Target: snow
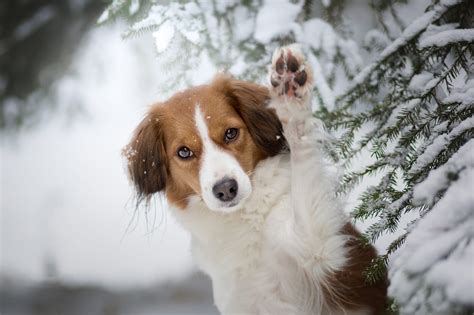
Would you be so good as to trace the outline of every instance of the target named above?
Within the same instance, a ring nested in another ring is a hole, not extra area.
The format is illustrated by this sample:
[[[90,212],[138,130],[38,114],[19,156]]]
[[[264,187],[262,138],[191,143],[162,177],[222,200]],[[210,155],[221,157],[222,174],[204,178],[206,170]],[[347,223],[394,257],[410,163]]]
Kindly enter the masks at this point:
[[[129,14],[132,15],[133,15],[138,12],[140,5],[140,0],[131,0],[131,2],[129,8]]]
[[[336,43],[338,36],[330,24],[318,18],[314,18],[304,22],[303,25],[303,41],[309,43],[310,46],[316,50],[324,49],[325,52],[330,56],[334,56],[336,52]]]
[[[471,140],[463,146],[444,164],[438,168],[431,171],[425,180],[414,187],[414,192],[413,197],[415,202],[419,204],[425,203],[426,204],[433,204],[435,196],[446,187],[449,182],[449,174],[455,174],[465,168],[474,168],[474,140]],[[473,119],[471,119],[467,124],[472,123]]]
[[[165,22],[166,20],[165,14],[167,10],[167,6],[157,5],[153,5],[150,9],[148,13],[147,17],[137,22],[132,25],[131,29],[137,31],[141,29],[146,29],[154,26],[158,26]]]
[[[322,0],[322,4],[326,7],[329,7],[331,4],[331,0]]]
[[[237,21],[233,30],[234,36],[235,41],[240,42],[245,40],[251,36],[254,31],[255,27],[255,21],[249,11],[247,7],[243,6],[240,6],[235,9],[234,14],[234,20]]]
[[[189,41],[194,44],[197,44],[201,39],[201,35],[200,35],[204,28],[204,26],[200,19],[195,18],[201,11],[195,2],[183,3],[185,4],[171,3],[168,6],[155,4],[151,7],[147,17],[140,21],[133,24],[129,31],[124,34],[128,35],[133,31],[138,31],[151,28],[156,28],[160,29],[163,25],[167,21]],[[158,44],[158,45],[162,50],[164,45]]]
[[[453,254],[453,259],[446,262],[438,263],[427,276],[429,282],[433,283],[434,286],[440,287],[445,286],[447,295],[449,300],[459,302],[463,304],[472,304],[473,299],[474,281],[474,268],[472,264],[474,256],[474,243],[472,241],[464,247],[465,243],[461,245],[457,252]],[[471,220],[467,227],[472,231],[473,225]],[[470,232],[466,228],[465,232]],[[464,275],[459,278],[459,274]],[[458,251],[462,248],[462,252]]]
[[[305,43],[317,52],[319,59],[324,60],[324,62],[319,64],[320,67],[316,70],[320,70],[323,72],[316,73],[328,77],[334,73],[336,67],[335,60],[338,54],[342,55],[349,72],[349,73],[353,74],[357,72],[362,64],[362,60],[359,54],[357,43],[352,40],[344,38],[337,34],[331,25],[320,19],[314,18],[302,23],[302,29],[300,34],[297,38],[297,41]]]
[[[471,117],[463,121],[450,132],[446,134],[439,135],[431,144],[426,147],[424,152],[419,156],[411,168],[409,172],[410,174],[416,173],[431,163],[442,151],[446,149],[449,144],[456,138],[462,134],[470,129],[474,129],[474,117]]]
[[[419,41],[423,41],[426,37],[430,37],[438,34],[443,31],[452,30],[453,30],[459,27],[459,23],[445,23],[447,24],[437,25],[433,24],[429,25],[426,29],[420,36]]]
[[[97,21],[98,24],[102,24],[103,23],[109,19],[109,10],[105,10],[99,17]]]
[[[152,33],[152,37],[153,36],[155,40],[155,44],[157,52],[160,53],[167,49],[169,45],[175,34],[175,29],[171,22],[167,21],[166,22],[162,24],[158,31]]]
[[[243,74],[246,69],[247,65],[247,64],[243,58],[241,57],[239,58],[238,58],[229,70],[230,73],[237,77]]]
[[[348,69],[350,75],[352,76],[358,73],[362,66],[363,62],[362,58],[359,53],[358,44],[354,41],[350,39],[340,39],[338,43],[340,53],[345,59],[345,64]]]
[[[468,42],[474,42],[474,29],[458,29],[454,30],[449,30],[440,32],[434,35],[424,37],[420,40],[419,45],[420,48],[424,48],[432,46],[436,46],[441,47],[445,46],[449,44],[463,41]]]
[[[395,126],[395,124],[399,121],[401,113],[403,112],[412,110],[414,108],[420,104],[420,99],[413,99],[396,107],[392,112],[391,115],[385,124],[382,128],[385,129],[391,128]]]
[[[450,186],[441,200],[434,206],[432,210],[419,220],[416,226],[407,237],[405,244],[393,257],[390,268],[391,283],[389,289],[389,294],[397,299],[401,306],[401,314],[443,314],[454,314],[452,303],[474,306],[474,275],[472,263],[474,259],[474,195],[472,191],[474,184],[474,164],[473,157],[474,141],[473,139],[458,152],[457,161],[464,160],[468,166],[462,170],[457,180]],[[432,305],[438,305],[438,310],[430,312],[424,308],[424,303],[429,299]]]
[[[453,89],[452,93],[445,98],[443,99],[443,103],[447,104],[456,103],[460,103],[460,105],[465,106],[472,106],[473,103],[474,105],[474,79],[469,79],[463,87]]]
[[[189,249],[189,237],[169,216],[158,198],[146,215],[144,208],[134,215],[133,195],[132,188],[123,169],[122,148],[129,140],[133,130],[142,118],[148,105],[162,98],[157,88],[167,78],[157,66],[151,36],[144,36],[139,40],[124,41],[119,37],[124,25],[119,24],[112,27],[108,25],[93,30],[79,48],[71,69],[72,74],[65,77],[54,87],[54,102],[57,110],[37,128],[23,130],[12,139],[2,135],[0,147],[1,157],[0,230],[1,236],[1,272],[33,281],[43,281],[47,276],[47,263],[54,262],[59,280],[72,284],[93,283],[118,288],[144,286],[184,277],[192,271],[193,265]],[[80,103],[84,106],[71,118],[72,104]],[[44,107],[52,99],[45,99],[35,105]]]
[[[314,85],[315,85],[320,95],[324,105],[329,109],[333,109],[335,105],[335,101],[334,94],[327,82],[323,74],[322,68],[317,58],[315,58],[312,54],[308,56],[308,59],[311,64],[313,68]]]
[[[448,9],[447,5],[453,5],[460,2],[462,0],[450,0],[448,1],[443,1],[432,10],[425,13],[421,16],[417,18],[410,24],[406,27],[401,36],[396,39],[382,51],[376,61],[366,67],[352,80],[351,84],[343,94],[346,94],[356,86],[367,80],[380,63],[406,44],[412,39],[419,34],[435,21]]]
[[[198,59],[198,61],[190,76],[190,85],[199,85],[208,82],[210,82],[215,75],[219,71],[217,71],[216,67],[206,51],[202,51]]]
[[[431,24],[439,18],[448,8],[448,7],[460,2],[462,0],[450,0],[448,1],[441,1],[434,9],[429,11],[425,13],[421,16],[416,19],[405,28],[401,36],[399,37],[391,44],[381,53],[380,58],[384,58],[391,54],[407,43],[411,39],[427,28],[427,26]]]
[[[224,1],[216,1],[216,11],[220,13],[226,13],[226,10],[231,7],[236,6],[237,6],[241,3],[240,2],[239,0],[228,0]],[[206,1],[202,1],[200,2],[204,2]]]
[[[258,41],[264,44],[268,44],[273,39],[280,36],[286,35],[291,31],[298,27],[295,21],[301,9],[302,1],[298,3],[294,4],[287,0],[281,0],[277,1],[265,0],[263,5],[260,9],[256,18],[254,38]]]
[[[377,29],[373,29],[369,31],[365,34],[364,41],[364,46],[370,48],[370,50],[374,46],[380,49],[382,49],[386,47],[390,44],[390,41],[386,34],[381,31]]]
[[[411,90],[420,94],[432,88],[437,82],[437,78],[434,78],[433,74],[429,72],[425,71],[422,71],[422,72],[416,75],[414,75],[408,87]]]
[[[345,39],[338,35],[330,24],[318,18],[314,18],[302,23],[301,32],[297,33],[296,38],[298,42],[304,43],[318,55],[316,59],[313,53],[307,53],[309,60],[314,68],[314,76],[315,86],[322,99],[325,106],[331,110],[334,106],[335,99],[334,94],[327,81],[326,78],[336,75],[336,66],[335,61],[339,54],[342,55],[348,72],[352,74],[356,73],[362,64],[362,60],[359,54],[357,44],[352,40]],[[336,88],[346,83],[344,82],[336,81]]]
[[[337,46],[338,36],[330,25],[320,19],[311,19],[303,23],[302,28],[302,36],[298,40],[302,42],[308,43],[309,46],[319,52],[326,53],[327,61],[322,68],[319,64],[319,69],[316,69],[315,74],[318,70],[320,71],[325,70],[321,74],[329,75],[333,70],[335,66],[333,62],[337,52]]]

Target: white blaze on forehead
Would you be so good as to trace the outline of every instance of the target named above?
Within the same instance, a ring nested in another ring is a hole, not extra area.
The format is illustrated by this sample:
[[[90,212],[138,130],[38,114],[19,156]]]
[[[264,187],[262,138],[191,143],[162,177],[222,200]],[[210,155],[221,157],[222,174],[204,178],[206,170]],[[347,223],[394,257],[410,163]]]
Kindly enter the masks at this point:
[[[199,104],[198,102],[195,107],[195,121],[198,132],[203,142],[203,146],[205,144],[209,144],[210,140],[209,135],[208,128]]]
[[[251,192],[251,185],[250,180],[235,157],[221,149],[214,143],[209,134],[209,129],[207,123],[210,120],[205,118],[199,104],[195,105],[195,119],[196,127],[202,143],[202,150],[201,163],[199,173],[199,177],[202,194],[205,203],[210,209],[216,211],[231,212],[237,209],[237,206],[249,196]],[[215,197],[212,190],[215,184],[224,178],[235,179],[238,185],[238,193],[234,200],[229,202],[223,202]]]

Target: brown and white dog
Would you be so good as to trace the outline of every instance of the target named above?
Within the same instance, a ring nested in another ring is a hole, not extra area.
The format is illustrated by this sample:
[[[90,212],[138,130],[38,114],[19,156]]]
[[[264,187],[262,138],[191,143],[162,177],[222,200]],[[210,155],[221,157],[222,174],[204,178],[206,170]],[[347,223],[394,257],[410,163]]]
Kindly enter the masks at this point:
[[[171,211],[192,236],[192,250],[199,267],[212,278],[215,304],[223,314],[382,314],[386,300],[386,279],[372,285],[365,282],[364,271],[376,255],[373,247],[363,245],[359,240],[359,234],[343,212],[325,170],[320,141],[323,136],[319,122],[312,117],[310,107],[313,78],[310,66],[297,46],[292,45],[276,50],[270,68],[270,88],[220,75],[209,84],[192,88],[176,94],[164,103],[153,105],[144,119],[137,128],[131,141],[124,151],[128,161],[129,174],[140,199],[144,200],[159,192],[166,194]]]

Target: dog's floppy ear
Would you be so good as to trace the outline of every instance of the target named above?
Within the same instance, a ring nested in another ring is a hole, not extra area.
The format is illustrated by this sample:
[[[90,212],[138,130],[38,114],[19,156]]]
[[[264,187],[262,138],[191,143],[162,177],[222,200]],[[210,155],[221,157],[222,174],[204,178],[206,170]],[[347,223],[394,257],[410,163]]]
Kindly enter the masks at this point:
[[[267,105],[270,100],[268,89],[260,85],[248,82],[236,80],[229,76],[225,75],[220,75],[213,81],[213,85],[224,93],[246,124],[249,131],[255,143],[263,152],[267,156],[275,156],[283,150],[287,148],[286,140],[283,135],[283,127],[274,109],[268,108]]]
[[[138,201],[149,197],[153,194],[164,189],[166,185],[168,163],[165,151],[163,134],[158,115],[150,112],[142,121],[138,126],[135,131],[131,141],[123,150],[123,154],[128,161],[128,170],[130,178],[136,189],[138,196]]]

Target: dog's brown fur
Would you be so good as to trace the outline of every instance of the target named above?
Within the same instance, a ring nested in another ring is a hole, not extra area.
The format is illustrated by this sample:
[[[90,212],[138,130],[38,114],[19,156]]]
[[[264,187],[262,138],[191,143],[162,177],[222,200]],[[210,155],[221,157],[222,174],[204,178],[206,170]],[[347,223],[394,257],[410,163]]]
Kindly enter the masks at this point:
[[[348,237],[346,246],[349,250],[349,260],[346,266],[341,270],[333,274],[329,281],[331,285],[330,291],[338,294],[328,294],[329,300],[333,305],[344,306],[345,309],[359,309],[362,307],[366,307],[372,310],[374,315],[384,314],[387,307],[387,290],[388,282],[386,275],[374,283],[369,283],[366,278],[365,273],[372,262],[377,256],[376,250],[373,246],[364,244],[360,233],[352,224],[348,223],[343,227],[342,233]]]
[[[200,195],[199,174],[200,158],[202,147],[194,119],[195,106],[199,105],[208,121],[210,136],[216,145],[231,153],[239,162],[246,173],[251,174],[258,162],[268,157],[276,155],[285,150],[287,145],[283,134],[282,125],[274,111],[265,106],[270,97],[267,88],[251,83],[236,80],[226,76],[219,76],[211,84],[195,87],[177,94],[164,103],[153,105],[146,116],[137,128],[131,141],[125,151],[129,161],[129,170],[130,176],[140,196],[146,198],[159,191],[165,192],[169,202],[183,209],[187,206],[187,198],[192,195]],[[350,250],[349,264],[343,269],[333,274],[327,282],[331,285],[325,292],[331,304],[342,306],[347,309],[356,309],[366,307],[374,310],[375,314],[382,314],[386,303],[386,294],[387,282],[385,278],[375,284],[368,284],[363,273],[377,255],[373,246],[364,246],[360,240],[360,233],[350,224],[346,224],[342,232],[349,237],[346,245]],[[225,143],[223,136],[227,128],[238,128],[240,132],[238,138],[231,143]],[[180,159],[175,152],[182,146],[188,147],[194,154],[193,158],[186,160]]]
[[[281,124],[274,110],[265,107],[269,97],[267,88],[252,83],[235,80],[227,76],[219,76],[211,84],[195,87],[175,95],[166,102],[152,106],[145,118],[138,127],[132,140],[125,152],[135,152],[135,156],[129,157],[129,172],[138,192],[145,198],[159,191],[165,190],[168,200],[182,208],[186,206],[188,197],[193,194],[199,195],[202,191],[199,185],[198,174],[202,147],[194,119],[194,108],[198,103],[209,122],[210,136],[217,145],[229,152],[238,160],[245,171],[250,174],[261,159],[279,154],[286,145]],[[223,135],[228,128],[236,128],[240,130],[238,138],[231,143],[225,143]],[[177,157],[176,152],[182,146],[189,147],[194,154],[193,159],[183,160]]]

